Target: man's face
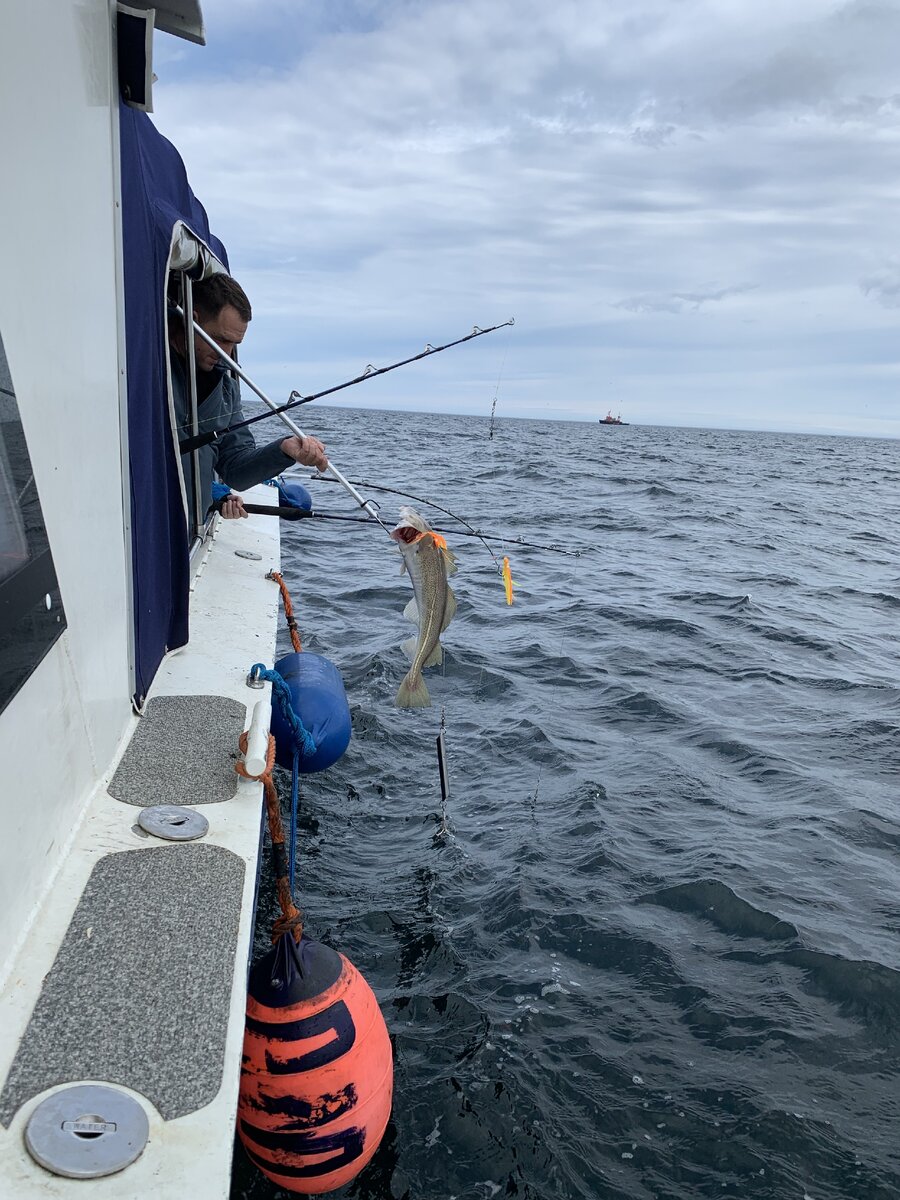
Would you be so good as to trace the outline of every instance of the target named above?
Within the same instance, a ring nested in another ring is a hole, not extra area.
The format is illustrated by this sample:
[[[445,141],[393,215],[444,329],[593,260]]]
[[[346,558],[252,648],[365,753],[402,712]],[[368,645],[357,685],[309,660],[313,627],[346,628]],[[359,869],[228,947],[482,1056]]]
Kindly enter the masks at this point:
[[[200,317],[196,311],[193,318],[204,330],[230,357],[234,357],[235,348],[241,344],[247,328],[247,324],[232,305],[226,304],[215,317]],[[213,349],[195,333],[195,358],[198,369],[208,371],[212,370],[220,360]]]

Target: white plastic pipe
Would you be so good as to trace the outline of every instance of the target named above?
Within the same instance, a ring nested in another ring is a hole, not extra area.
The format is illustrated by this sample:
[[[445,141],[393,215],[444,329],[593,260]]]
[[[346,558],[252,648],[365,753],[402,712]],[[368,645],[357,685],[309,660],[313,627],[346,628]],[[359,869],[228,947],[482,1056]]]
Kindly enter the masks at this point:
[[[260,699],[255,705],[248,733],[248,742],[244,762],[247,773],[254,776],[260,776],[266,768],[268,751],[270,722],[271,718],[271,699]]]

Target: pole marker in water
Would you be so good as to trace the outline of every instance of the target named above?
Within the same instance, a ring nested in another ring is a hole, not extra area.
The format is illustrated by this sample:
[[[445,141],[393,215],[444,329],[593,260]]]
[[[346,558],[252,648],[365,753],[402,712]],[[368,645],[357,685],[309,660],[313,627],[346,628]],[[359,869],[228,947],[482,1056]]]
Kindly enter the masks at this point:
[[[440,730],[436,740],[436,745],[441,791],[441,822],[435,837],[440,838],[445,837],[449,831],[447,823],[446,802],[450,793],[448,764],[447,763],[445,739],[445,712],[442,705],[441,714]]]
[[[440,731],[436,740],[437,757],[439,770],[442,804],[445,804],[449,794],[449,777],[444,736],[445,732],[444,716],[442,711]]]

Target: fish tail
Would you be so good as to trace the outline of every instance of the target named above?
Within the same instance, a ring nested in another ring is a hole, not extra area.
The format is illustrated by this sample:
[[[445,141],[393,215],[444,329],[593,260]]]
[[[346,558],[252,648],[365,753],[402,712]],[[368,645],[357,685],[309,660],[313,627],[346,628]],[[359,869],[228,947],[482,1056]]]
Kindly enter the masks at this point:
[[[402,708],[417,708],[430,706],[431,698],[421,672],[409,671],[401,683],[396,698],[396,706]]]

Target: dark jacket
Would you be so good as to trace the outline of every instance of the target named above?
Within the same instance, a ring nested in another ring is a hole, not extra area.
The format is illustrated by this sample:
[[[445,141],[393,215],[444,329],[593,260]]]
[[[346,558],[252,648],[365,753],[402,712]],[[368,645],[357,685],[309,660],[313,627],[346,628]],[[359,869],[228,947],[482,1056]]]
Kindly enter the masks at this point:
[[[206,508],[212,503],[212,484],[214,472],[230,487],[242,490],[280,473],[295,463],[279,449],[282,438],[258,448],[249,428],[242,428],[226,434],[198,451],[201,483],[201,492]],[[219,377],[206,397],[198,406],[199,433],[225,429],[232,423],[243,420],[239,384],[223,367],[212,373]],[[173,350],[171,354],[173,397],[178,438],[183,439],[194,435],[189,418],[184,363]],[[192,454],[184,454],[181,458],[187,492],[189,513],[193,511],[193,489]]]

